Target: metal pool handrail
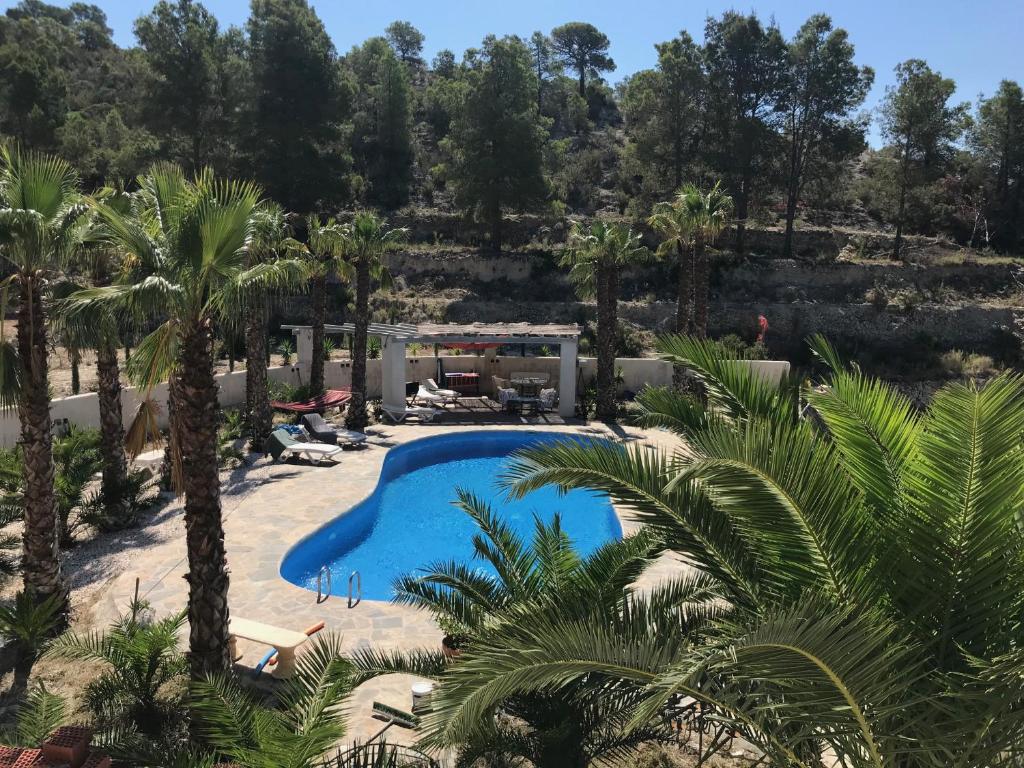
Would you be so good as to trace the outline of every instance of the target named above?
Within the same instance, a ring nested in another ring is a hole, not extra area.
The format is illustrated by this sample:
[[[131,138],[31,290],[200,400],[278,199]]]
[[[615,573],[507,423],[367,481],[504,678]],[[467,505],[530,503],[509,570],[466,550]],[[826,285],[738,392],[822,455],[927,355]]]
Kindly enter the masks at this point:
[[[348,584],[348,608],[353,608],[361,602],[361,575],[357,569],[350,574]],[[355,602],[353,602],[353,579],[355,579],[356,587],[356,595]]]
[[[332,573],[326,564],[321,567],[317,577],[317,604],[324,602],[328,599],[332,591]],[[323,578],[326,572],[327,579],[327,590],[325,595],[323,592]]]

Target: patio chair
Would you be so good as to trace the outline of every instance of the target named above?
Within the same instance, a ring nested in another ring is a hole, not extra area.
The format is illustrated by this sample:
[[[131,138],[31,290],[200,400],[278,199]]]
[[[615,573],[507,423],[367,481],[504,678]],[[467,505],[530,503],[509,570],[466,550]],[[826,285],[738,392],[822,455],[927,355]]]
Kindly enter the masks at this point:
[[[381,406],[383,414],[394,424],[400,424],[413,415],[418,418],[423,422],[429,422],[442,411],[428,407],[400,405],[389,405],[385,404]]]
[[[539,410],[544,411],[552,411],[556,407],[558,399],[558,393],[557,389],[551,388],[545,388],[540,390],[539,395]]]
[[[433,378],[427,378],[423,384],[422,388],[435,395],[442,397],[448,402],[454,403],[460,398],[461,394],[455,390],[439,388]]]
[[[496,393],[497,399],[503,410],[510,411],[514,411],[518,404],[519,400],[519,393],[513,388],[497,388]]]
[[[275,429],[267,440],[267,451],[275,461],[285,457],[296,456],[312,463],[319,463],[324,460],[335,457],[342,450],[339,446],[322,443],[304,442],[297,440],[284,429]]]
[[[322,442],[331,444],[357,446],[365,444],[368,438],[365,434],[358,432],[336,427],[328,423],[319,413],[305,414],[301,419],[301,423],[312,436]]]

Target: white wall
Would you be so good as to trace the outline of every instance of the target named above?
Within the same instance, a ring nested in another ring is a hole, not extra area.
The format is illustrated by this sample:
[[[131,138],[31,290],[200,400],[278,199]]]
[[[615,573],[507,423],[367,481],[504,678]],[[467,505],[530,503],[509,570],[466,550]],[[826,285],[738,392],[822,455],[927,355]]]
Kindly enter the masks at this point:
[[[66,419],[73,424],[84,427],[96,428],[100,427],[98,397],[95,392],[51,400],[51,416],[52,420]],[[237,407],[245,402],[245,371],[221,374],[215,377],[220,388],[219,400],[222,407]],[[12,410],[0,413],[0,448],[10,448],[15,446],[20,436],[20,425],[17,412]],[[133,418],[142,400],[140,393],[134,387],[124,387],[122,391],[122,412],[126,426]],[[285,381],[293,385],[299,384],[299,371],[294,366],[276,366],[268,369],[269,378],[274,381]],[[166,407],[167,397],[167,384],[162,384],[155,387],[151,395],[160,407],[160,427],[167,427]]]
[[[471,355],[443,357],[445,371],[477,372],[481,374],[482,393],[492,393],[491,375],[509,379],[513,372],[546,372],[551,376],[551,386],[557,386],[560,361],[558,357],[490,357]],[[623,389],[638,393],[644,386],[668,386],[672,380],[672,366],[663,360],[652,358],[618,358],[615,365],[623,377]],[[95,392],[52,400],[51,405],[52,420],[65,419],[78,426],[99,428],[98,398]],[[219,402],[222,407],[239,407],[245,402],[245,370],[215,376],[219,386]],[[419,381],[435,377],[436,363],[432,355],[406,358],[406,380]],[[330,361],[325,364],[325,384],[328,389],[349,387],[351,382],[351,365],[346,361]],[[9,448],[15,446],[19,438],[20,428],[17,411],[0,412],[0,447]],[[308,381],[308,373],[302,365],[272,367],[268,369],[269,379],[298,386]],[[367,392],[369,398],[380,398],[382,388],[381,359],[367,360]],[[786,361],[744,361],[776,381],[789,371],[791,365]],[[142,399],[136,388],[124,387],[122,394],[122,409],[126,426],[134,416]],[[155,388],[152,395],[160,407],[160,427],[166,427],[167,385],[163,384]],[[577,360],[585,382],[596,376],[596,359],[582,357]]]

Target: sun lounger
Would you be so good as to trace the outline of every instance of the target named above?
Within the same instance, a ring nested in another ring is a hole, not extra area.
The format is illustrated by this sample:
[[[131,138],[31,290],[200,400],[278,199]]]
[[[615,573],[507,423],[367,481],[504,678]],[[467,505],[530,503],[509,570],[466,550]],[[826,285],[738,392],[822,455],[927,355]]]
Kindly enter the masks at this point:
[[[315,463],[334,457],[341,452],[341,448],[336,445],[331,445],[323,443],[303,442],[298,441],[285,431],[280,428],[272,432],[267,441],[267,452],[271,454],[276,461],[285,456],[296,456]]]
[[[433,408],[416,406],[396,405],[382,405],[381,407],[384,414],[395,424],[401,424],[407,417],[414,416],[425,422],[430,421],[442,411]]]
[[[301,420],[302,425],[316,440],[326,443],[338,445],[362,445],[368,440],[367,435],[359,432],[338,428],[325,421],[319,413],[305,414]]]
[[[416,394],[412,399],[412,403],[423,402],[443,407],[448,401],[446,398],[431,392],[421,385]]]
[[[278,661],[272,674],[275,678],[286,679],[295,673],[295,650],[310,638],[306,633],[282,628],[238,617],[232,617],[229,622],[229,651],[233,661],[238,659],[236,638],[242,638],[276,648]]]
[[[447,402],[455,403],[461,397],[460,393],[450,389],[441,389],[433,379],[429,378],[425,380],[422,386],[425,390],[433,394],[442,398]]]

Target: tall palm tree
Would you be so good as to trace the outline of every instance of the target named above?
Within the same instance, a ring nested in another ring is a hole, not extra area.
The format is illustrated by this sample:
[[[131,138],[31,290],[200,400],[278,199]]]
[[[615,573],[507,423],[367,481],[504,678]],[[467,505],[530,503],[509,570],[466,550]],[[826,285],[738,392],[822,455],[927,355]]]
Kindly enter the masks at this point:
[[[466,635],[466,644],[460,656],[446,663],[437,652],[424,651],[393,655],[369,650],[356,654],[352,660],[364,677],[393,672],[407,672],[434,677],[439,683],[432,696],[433,715],[425,721],[426,745],[459,749],[459,765],[495,754],[527,760],[538,768],[581,767],[624,755],[642,744],[676,736],[660,722],[628,729],[627,704],[636,703],[636,693],[580,696],[584,683],[519,695],[513,692],[502,700],[500,714],[490,707],[456,721],[448,718],[450,704],[459,702],[461,688],[475,677],[479,648],[488,648],[493,629],[517,624],[527,630],[534,615],[555,611],[578,620],[598,613],[607,620],[621,608],[632,584],[661,547],[656,537],[647,531],[607,544],[585,557],[575,551],[556,514],[549,524],[537,519],[532,538],[526,542],[497,517],[487,503],[472,494],[460,491],[457,505],[473,519],[481,531],[473,538],[475,558],[489,566],[491,574],[466,562],[440,562],[396,580],[396,601],[431,612],[443,628]]]
[[[826,753],[833,764],[858,768],[1010,765],[1024,735],[1024,658],[1017,633],[1024,607],[1024,444],[1024,378],[1006,373],[985,385],[947,384],[922,413],[894,388],[843,363],[824,339],[814,339],[812,349],[832,370],[824,385],[803,392],[817,418],[799,419],[790,384],[776,385],[698,340],[675,337],[661,341],[661,351],[673,362],[692,364],[707,393],[707,406],[678,392],[654,389],[641,394],[642,423],[674,430],[685,442],[678,449],[661,453],[599,441],[530,448],[516,461],[507,478],[517,494],[548,484],[605,490],[661,535],[704,581],[706,624],[693,636],[685,632],[688,610],[664,604],[654,612],[663,630],[651,632],[651,613],[609,622],[539,614],[525,633],[498,627],[477,651],[477,678],[449,703],[449,719],[456,720],[489,706],[512,687],[518,694],[567,684],[600,672],[642,692],[646,701],[630,714],[637,724],[664,715],[678,694],[695,698],[765,751],[773,765],[820,766]]]
[[[58,527],[55,501],[47,353],[47,322],[44,302],[49,283],[77,249],[86,229],[86,207],[81,203],[77,189],[78,178],[68,162],[52,157],[22,151],[0,146],[0,252],[12,272],[4,281],[4,300],[9,286],[14,286],[18,299],[16,344],[4,337],[0,342],[0,404],[7,408],[17,405],[21,426],[24,481],[23,501],[25,520],[23,565],[25,590],[38,602],[54,599],[65,616],[68,604],[68,586],[61,571],[58,547]]]
[[[109,307],[98,305],[90,310],[90,317],[82,316],[70,325],[64,322],[66,303],[58,300],[54,305],[53,323],[61,336],[73,347],[94,349],[96,353],[97,393],[101,438],[100,447],[103,458],[101,488],[103,502],[113,520],[128,520],[131,515],[131,502],[126,493],[128,486],[128,465],[125,449],[125,434],[122,411],[120,369],[118,354],[123,329],[118,317]],[[90,216],[90,233],[86,238],[85,246],[77,252],[77,268],[94,285],[108,285],[114,280],[123,264],[119,254],[92,235],[96,228],[94,216]],[[131,203],[127,195],[107,194],[108,204],[126,207]],[[69,283],[60,290],[65,298],[82,285]]]
[[[141,178],[128,212],[94,200],[107,242],[125,253],[137,268],[119,284],[82,290],[68,299],[68,323],[89,316],[91,307],[102,304],[141,320],[161,319],[162,323],[138,345],[127,368],[130,378],[147,391],[169,376],[171,434],[180,467],[179,482],[184,491],[189,594],[190,664],[193,677],[228,669],[228,585],[217,459],[218,401],[213,369],[213,330],[216,322],[237,321],[236,315],[252,296],[293,282],[305,272],[301,261],[284,259],[248,266],[248,251],[253,240],[261,191],[252,184],[218,180],[208,170],[188,181],[180,168],[160,165]]]
[[[400,228],[388,228],[386,220],[364,210],[356,214],[352,222],[344,228],[343,252],[354,273],[355,287],[355,308],[352,356],[352,395],[346,414],[346,425],[349,429],[362,430],[367,424],[366,403],[366,369],[368,328],[370,320],[369,298],[374,283],[382,287],[390,286],[391,277],[384,260],[385,254],[398,246],[404,239],[407,230]]]
[[[597,299],[597,417],[603,420],[612,420],[616,417],[615,386],[615,340],[617,325],[617,308],[620,272],[624,267],[648,261],[651,255],[648,249],[641,244],[641,237],[628,226],[597,220],[588,228],[578,223],[570,234],[569,245],[560,260],[560,265],[569,268],[569,275],[582,297]]]
[[[343,260],[344,227],[332,218],[322,220],[315,215],[306,218],[307,237],[311,266],[312,343],[313,355],[309,377],[310,394],[315,396],[324,392],[324,356],[320,353],[324,347],[328,280],[333,275],[351,279],[351,266]]]
[[[266,295],[252,295],[246,310],[245,326],[246,349],[246,420],[251,450],[261,452],[265,441],[272,429],[272,411],[270,406],[267,369],[268,315]],[[249,252],[249,266],[269,262],[284,257],[309,253],[306,247],[293,238],[287,215],[279,205],[265,202],[255,213],[254,236]],[[299,289],[300,285],[293,285],[291,289]]]
[[[667,255],[674,249],[680,261],[679,286],[676,327],[677,333],[688,333],[692,323],[694,333],[701,337],[707,336],[707,328],[710,270],[706,248],[715,242],[729,221],[732,209],[732,198],[720,189],[719,181],[706,193],[694,184],[683,185],[673,201],[656,204],[648,223],[666,237],[658,250],[659,255]]]

